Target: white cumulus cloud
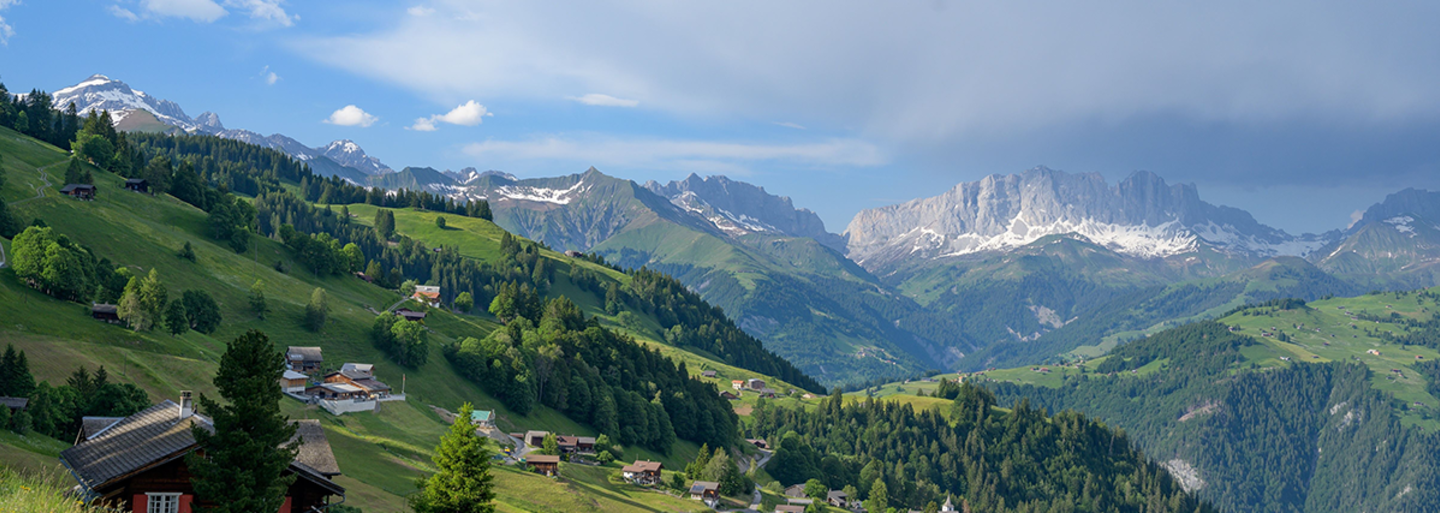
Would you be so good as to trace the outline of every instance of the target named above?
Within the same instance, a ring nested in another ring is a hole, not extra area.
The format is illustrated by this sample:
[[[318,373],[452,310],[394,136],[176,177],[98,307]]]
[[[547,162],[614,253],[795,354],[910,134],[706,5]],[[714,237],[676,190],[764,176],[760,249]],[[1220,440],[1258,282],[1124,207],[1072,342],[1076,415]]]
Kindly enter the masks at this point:
[[[211,0],[143,0],[142,4],[146,13],[156,16],[185,18],[194,21],[207,23],[213,22],[229,13],[222,6]]]
[[[435,9],[426,6],[416,5],[407,9],[407,13],[412,16],[421,17],[428,16],[434,13]]]
[[[259,77],[268,85],[275,85],[281,78],[267,65],[262,70]]]
[[[445,114],[438,114],[425,118],[418,118],[409,129],[419,131],[437,131],[437,123],[441,122],[461,126],[475,126],[481,124],[485,116],[494,116],[485,107],[473,100],[471,100],[458,106]]]
[[[369,127],[379,119],[354,105],[348,105],[333,112],[330,117],[323,121],[326,123],[342,126],[350,126]]]
[[[591,93],[583,96],[569,98],[575,101],[588,105],[597,106],[624,107],[637,107],[639,102],[635,100],[619,98],[605,94]]]

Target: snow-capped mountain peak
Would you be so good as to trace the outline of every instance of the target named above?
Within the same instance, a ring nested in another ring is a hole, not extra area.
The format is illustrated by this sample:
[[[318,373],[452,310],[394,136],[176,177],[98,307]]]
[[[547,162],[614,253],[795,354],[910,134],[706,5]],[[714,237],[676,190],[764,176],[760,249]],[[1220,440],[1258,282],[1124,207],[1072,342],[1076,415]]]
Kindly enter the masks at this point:
[[[373,175],[394,172],[391,168],[372,156],[367,155],[359,145],[350,140],[339,140],[320,148],[313,148],[282,134],[265,135],[242,129],[228,129],[222,124],[218,115],[212,112],[206,112],[195,118],[189,117],[178,104],[146,94],[121,81],[97,73],[74,85],[57,90],[52,94],[54,105],[61,109],[73,102],[81,115],[100,110],[109,111],[117,125],[136,111],[147,111],[162,123],[179,128],[187,132],[208,134],[272,148],[283,152],[298,160],[312,162],[317,157],[324,156],[345,167],[353,168],[364,174]],[[311,167],[317,172],[331,174],[324,169]],[[336,168],[332,163],[326,169]]]
[[[1154,173],[1138,172],[1112,187],[1098,174],[1071,174],[1039,167],[1018,174],[992,175],[975,182],[962,183],[939,196],[863,211],[853,219],[846,231],[850,258],[872,269],[905,259],[945,257],[1012,250],[1051,235],[1074,233],[1122,254],[1144,258],[1162,258],[1195,251],[1200,243],[1223,251],[1254,256],[1305,255],[1329,241],[1322,236],[1297,237],[1261,224],[1244,211],[1202,202],[1193,184],[1170,185]]]

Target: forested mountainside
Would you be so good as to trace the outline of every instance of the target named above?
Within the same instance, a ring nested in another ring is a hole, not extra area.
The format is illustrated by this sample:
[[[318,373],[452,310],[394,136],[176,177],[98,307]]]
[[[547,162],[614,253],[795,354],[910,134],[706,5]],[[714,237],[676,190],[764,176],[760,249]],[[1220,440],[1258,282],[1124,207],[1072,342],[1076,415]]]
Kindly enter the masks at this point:
[[[304,165],[269,149],[207,136],[155,136],[91,133],[80,158],[0,127],[0,197],[19,234],[0,243],[8,259],[0,277],[4,339],[15,351],[2,359],[5,393],[24,395],[32,401],[23,423],[6,423],[28,435],[24,443],[0,436],[0,460],[20,468],[48,468],[85,415],[125,415],[185,390],[214,395],[211,379],[226,341],[251,328],[266,331],[276,345],[315,345],[324,350],[327,365],[349,362],[375,363],[378,374],[393,383],[398,373],[407,397],[371,414],[337,417],[291,400],[281,404],[286,415],[320,420],[337,457],[350,505],[368,511],[401,511],[417,477],[433,470],[427,461],[446,423],[441,411],[468,401],[496,411],[500,427],[607,436],[626,459],[653,459],[681,469],[702,444],[739,449],[739,415],[717,395],[717,383],[760,376],[786,396],[765,407],[804,404],[784,389],[816,386],[769,353],[672,278],[648,269],[622,272],[594,256],[568,257],[506,232],[485,219],[481,204],[460,204],[426,193],[377,194],[311,175]],[[1046,462],[1074,462],[1093,483],[1123,483],[1119,492],[1091,489],[1097,511],[1207,511],[1112,432],[1071,415],[1050,420],[1033,410],[1004,414],[988,404],[976,411],[976,436],[997,437],[1011,428],[1034,433],[1025,442],[1071,441],[1045,457]],[[511,510],[593,508],[609,511],[680,510],[689,504],[610,481],[616,464],[572,467],[558,483],[507,467],[496,468],[497,502]],[[1061,489],[1023,486],[1024,479],[1049,479],[1049,469],[1022,465],[1017,475],[1006,465],[971,466],[960,499],[1023,510],[1071,502],[1070,492],[1085,493],[1084,481]],[[442,285],[442,308],[405,304],[427,312],[424,329],[382,311],[406,297],[396,291],[415,283]],[[916,499],[896,465],[894,503],[873,480],[861,496],[875,504],[901,504]],[[97,187],[94,199],[83,200],[56,194],[59,170]],[[122,326],[89,319],[91,300],[119,302]],[[948,424],[937,417],[891,409],[899,418],[922,418],[935,430]],[[146,178],[150,194],[124,190],[125,175]],[[112,143],[110,159],[91,158],[102,140]],[[305,201],[311,195],[344,204],[337,209]],[[854,418],[881,430],[886,421],[861,414]],[[774,378],[729,363],[777,369]],[[648,338],[657,333],[674,334],[674,346]],[[717,377],[699,376],[701,368],[718,371]],[[489,311],[466,315],[473,303]]]
[[[987,390],[968,384],[958,387],[948,408],[917,409],[908,404],[870,399],[846,404],[838,393],[812,409],[761,406],[753,413],[752,435],[780,441],[767,471],[785,484],[819,480],[831,488],[852,489],[865,496],[883,495],[885,501],[865,504],[870,511],[918,509],[944,501],[949,494],[962,497],[963,507],[970,511],[1137,511],[1187,512],[1216,511],[1182,489],[1170,474],[1133,447],[1127,436],[1070,410],[1051,416],[1023,401],[1006,411],[995,407],[997,398]]]
[[[1440,423],[1440,401],[1432,374],[1440,346],[1435,315],[1438,296],[1432,292],[1375,294],[1352,299],[1329,299],[1312,303],[1296,300],[1276,300],[1236,310],[1218,322],[1202,322],[1168,330],[1121,346],[1102,359],[1064,368],[1030,368],[1011,373],[984,373],[970,377],[995,391],[1002,405],[1026,401],[1049,410],[1075,409],[1124,429],[1154,458],[1161,461],[1194,492],[1224,511],[1431,511],[1440,498],[1440,454],[1435,451]],[[1054,371],[1061,375],[1044,386],[1025,384],[1027,375],[1045,375]]]

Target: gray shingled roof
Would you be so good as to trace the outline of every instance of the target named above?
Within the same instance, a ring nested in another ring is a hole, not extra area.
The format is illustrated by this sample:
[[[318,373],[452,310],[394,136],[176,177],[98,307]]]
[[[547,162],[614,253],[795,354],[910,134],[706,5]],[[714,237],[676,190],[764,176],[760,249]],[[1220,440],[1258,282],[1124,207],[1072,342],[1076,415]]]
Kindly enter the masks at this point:
[[[82,418],[82,433],[87,439],[94,436],[103,430],[115,424],[124,419],[123,417],[99,417],[87,416]]]
[[[690,488],[690,493],[695,494],[700,494],[709,491],[718,491],[719,487],[719,483],[717,482],[695,481]]]
[[[293,360],[298,355],[302,361],[311,362],[319,362],[323,361],[321,348],[314,346],[289,346],[287,352],[287,357]]]
[[[308,419],[292,421],[297,427],[296,433],[292,441],[298,438],[303,442],[296,457],[295,461],[308,467],[327,477],[342,474],[319,420]]]
[[[0,397],[0,405],[8,407],[12,409],[24,409],[27,407],[29,399],[28,398],[12,397]]]
[[[179,417],[179,406],[168,399],[161,403],[114,423],[97,435],[61,452],[60,457],[86,488],[95,488],[115,479],[156,464],[173,460],[193,450],[197,445],[190,428],[196,424],[213,431],[211,420],[196,414],[182,421]],[[318,419],[293,421],[297,426],[296,436],[302,443],[293,468],[318,476],[320,483],[343,495],[343,490],[329,481],[329,477],[341,473]],[[97,426],[102,418],[90,417],[84,420],[96,419]]]
[[[124,419],[111,426],[98,436],[62,451],[60,457],[85,487],[92,488],[158,462],[167,461],[184,454],[197,444],[190,430],[196,424],[212,429],[209,419],[196,415],[183,420],[179,418],[179,407],[175,402],[167,400]]]

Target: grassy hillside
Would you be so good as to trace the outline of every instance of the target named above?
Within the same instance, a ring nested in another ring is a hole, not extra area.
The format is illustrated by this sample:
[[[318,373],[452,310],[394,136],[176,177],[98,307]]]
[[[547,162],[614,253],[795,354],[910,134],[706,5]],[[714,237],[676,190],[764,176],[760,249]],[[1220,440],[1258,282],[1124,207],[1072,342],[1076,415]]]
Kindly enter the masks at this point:
[[[177,397],[182,389],[213,395],[212,377],[225,342],[250,329],[264,330],[278,347],[313,344],[323,348],[327,366],[337,367],[344,362],[375,362],[378,378],[407,393],[408,401],[384,403],[377,413],[336,416],[289,401],[283,406],[292,417],[321,419],[345,475],[338,480],[349,490],[349,503],[371,511],[399,511],[416,478],[428,468],[430,453],[446,424],[432,406],[454,411],[464,401],[497,412],[502,430],[538,429],[595,436],[596,432],[542,406],[525,416],[515,415],[451,368],[438,347],[462,337],[483,337],[498,325],[491,318],[432,310],[428,318],[431,352],[428,363],[417,369],[403,370],[370,345],[368,331],[375,312],[400,300],[399,294],[348,276],[314,277],[277,241],[252,236],[250,250],[240,255],[208,238],[205,231],[205,213],[171,197],[138,194],[120,189],[121,178],[92,168],[99,191],[96,201],[85,202],[58,195],[54,169],[68,162],[64,152],[0,128],[0,154],[6,155],[4,198],[23,219],[39,219],[99,255],[142,274],[155,268],[174,299],[184,290],[205,290],[218,301],[225,322],[212,336],[193,332],[176,337],[156,331],[140,333],[90,319],[88,306],[53,299],[19,283],[12,269],[0,269],[0,341],[26,351],[36,379],[60,384],[77,366],[106,367],[113,381],[138,385],[155,401]],[[660,502],[602,496],[596,487],[547,480],[537,484],[531,476],[502,472],[500,492],[512,511],[526,509],[529,500],[558,512],[587,501],[609,504],[604,511],[653,511],[678,509]],[[454,236],[434,242],[462,248],[467,256],[483,260],[497,253],[500,228],[483,220],[452,217],[454,230],[426,234],[424,227],[434,228],[433,215],[420,212],[397,213],[399,231],[421,238]],[[8,466],[50,466],[65,442],[15,438],[0,434],[0,460]],[[641,324],[626,327],[697,373],[708,368],[737,379],[756,375],[703,357],[654,342],[655,321],[640,314]],[[332,310],[328,324],[317,334],[301,328],[304,305],[315,287],[327,289]],[[665,456],[630,446],[623,457],[658,460],[680,468],[699,448],[681,441]],[[249,311],[246,296],[254,281],[260,280],[272,311],[263,321]],[[589,312],[596,312],[596,299],[561,282],[551,292],[571,296]],[[174,253],[188,241],[198,256],[196,263],[179,258]],[[616,281],[626,276],[592,264],[582,263]],[[571,502],[544,502],[565,495]],[[288,273],[275,271],[277,260]],[[549,252],[546,257],[569,260]]]

